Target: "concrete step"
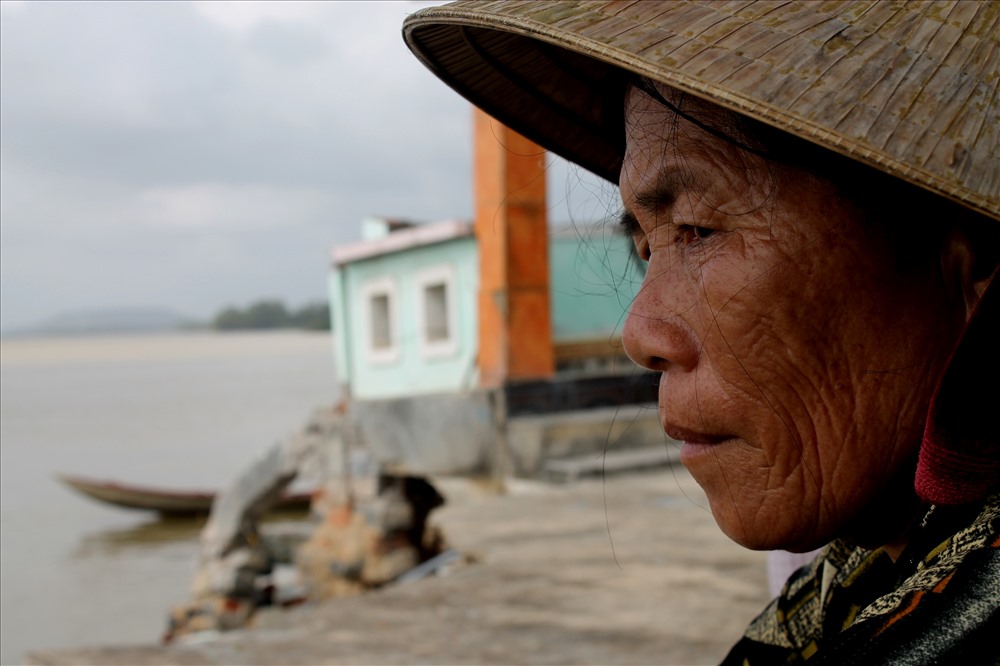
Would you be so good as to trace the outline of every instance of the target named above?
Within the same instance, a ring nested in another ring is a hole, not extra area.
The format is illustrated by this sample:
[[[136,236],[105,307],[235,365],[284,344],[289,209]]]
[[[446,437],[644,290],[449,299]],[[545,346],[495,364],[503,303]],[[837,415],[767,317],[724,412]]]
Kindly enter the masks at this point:
[[[583,476],[604,473],[614,473],[674,464],[679,461],[679,446],[669,442],[653,447],[615,451],[609,451],[568,458],[546,460],[543,465],[543,475],[547,480],[567,482],[575,480]]]

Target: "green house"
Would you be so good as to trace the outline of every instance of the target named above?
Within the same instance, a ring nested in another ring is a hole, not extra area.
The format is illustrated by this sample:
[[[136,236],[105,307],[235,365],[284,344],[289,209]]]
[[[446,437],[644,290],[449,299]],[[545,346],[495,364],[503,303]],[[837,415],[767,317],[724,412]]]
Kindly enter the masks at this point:
[[[502,396],[480,387],[477,366],[477,303],[479,259],[472,223],[456,220],[424,224],[370,218],[362,226],[362,240],[333,249],[329,285],[336,363],[341,386],[360,437],[381,465],[416,473],[475,473],[493,466],[498,436],[505,440],[503,447],[514,457],[504,463],[516,473],[535,474],[544,453],[544,442],[519,456],[509,431],[518,429],[518,414],[565,412],[599,406],[601,401],[553,406],[600,384],[607,395],[609,383],[643,376],[623,354],[619,338],[624,314],[642,279],[641,269],[631,255],[630,242],[611,224],[551,229],[548,241],[552,343],[556,362],[555,378]],[[633,398],[604,400],[610,406],[642,402]],[[536,408],[547,400],[551,407]]]

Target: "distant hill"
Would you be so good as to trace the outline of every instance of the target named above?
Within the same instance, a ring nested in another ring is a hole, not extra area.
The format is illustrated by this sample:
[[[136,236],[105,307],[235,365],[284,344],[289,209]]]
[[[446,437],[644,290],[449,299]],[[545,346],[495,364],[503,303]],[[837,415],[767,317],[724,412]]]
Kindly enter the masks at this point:
[[[168,331],[191,327],[190,319],[168,310],[152,308],[125,308],[92,309],[62,314],[42,322],[25,332],[52,334],[80,334],[95,333]]]
[[[219,311],[210,321],[198,321],[169,310],[148,307],[96,308],[61,314],[31,326],[1,330],[4,337],[122,333],[164,332],[182,330],[212,329],[221,331],[277,329],[330,330],[329,305],[323,301],[308,303],[297,309],[287,307],[279,300],[267,299],[253,303],[245,308],[229,307]]]
[[[320,301],[307,304],[296,310],[288,308],[282,301],[274,299],[266,299],[255,302],[245,308],[229,307],[221,311],[212,319],[211,326],[217,330],[252,330],[289,328],[307,330],[330,330],[330,312],[328,303]]]

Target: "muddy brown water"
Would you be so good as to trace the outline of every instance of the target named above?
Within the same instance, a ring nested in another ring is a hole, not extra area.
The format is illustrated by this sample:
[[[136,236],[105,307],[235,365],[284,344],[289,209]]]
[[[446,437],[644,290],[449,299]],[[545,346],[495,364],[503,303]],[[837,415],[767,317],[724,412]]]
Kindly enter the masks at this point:
[[[336,380],[329,335],[279,332],[226,334],[207,333],[3,339],[0,343],[0,423],[2,430],[0,477],[0,664],[22,664],[26,650],[104,643],[156,642],[164,628],[168,606],[186,600],[194,568],[199,521],[160,521],[153,515],[105,506],[69,491],[53,477],[59,472],[179,489],[213,489],[228,483],[251,457],[302,426],[315,408],[336,402]]]

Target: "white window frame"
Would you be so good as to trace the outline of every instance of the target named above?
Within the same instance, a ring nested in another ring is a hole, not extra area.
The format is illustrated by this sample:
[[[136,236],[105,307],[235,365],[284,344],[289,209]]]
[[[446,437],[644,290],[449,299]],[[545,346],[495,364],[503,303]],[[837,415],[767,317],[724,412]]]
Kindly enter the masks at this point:
[[[416,295],[418,327],[421,353],[425,358],[441,358],[455,355],[458,350],[458,325],[455,270],[449,263],[421,270],[416,277]],[[426,288],[442,284],[445,286],[445,303],[448,338],[430,341],[427,337],[427,311]]]
[[[365,348],[370,362],[383,364],[396,362],[399,358],[399,318],[397,310],[397,290],[395,281],[390,277],[384,277],[367,282],[362,290],[363,296]],[[387,301],[388,329],[390,343],[388,347],[378,348],[374,346],[373,313],[372,304],[374,297],[385,296]]]

